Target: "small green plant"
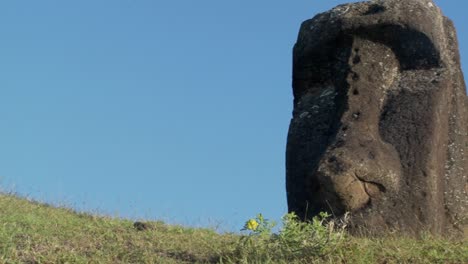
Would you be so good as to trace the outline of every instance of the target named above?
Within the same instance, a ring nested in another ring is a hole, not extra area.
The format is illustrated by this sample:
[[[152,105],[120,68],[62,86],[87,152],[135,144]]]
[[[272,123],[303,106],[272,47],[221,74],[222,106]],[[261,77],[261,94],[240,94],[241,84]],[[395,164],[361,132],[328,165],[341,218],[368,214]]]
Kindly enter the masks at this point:
[[[271,244],[272,230],[276,225],[276,223],[264,218],[262,214],[258,214],[256,217],[248,220],[241,231],[247,231],[248,235],[241,236],[238,244],[234,253],[236,259],[243,258],[246,262],[248,259],[251,263],[254,259],[258,261],[264,260],[269,258],[268,253],[269,252],[274,249],[274,243]]]
[[[331,215],[322,211],[318,216],[314,217],[311,221],[300,221],[297,216],[293,213],[286,214],[283,218],[283,228],[278,234],[277,238],[284,252],[289,255],[300,257],[307,254],[310,255],[322,256],[333,251],[345,237],[346,219],[345,215],[345,221],[338,224],[334,220],[330,220]]]
[[[250,232],[249,236],[270,236],[272,233],[272,229],[276,226],[275,222],[264,218],[262,214],[258,214],[255,218],[249,219],[245,224],[242,230],[240,231],[248,231]]]
[[[345,230],[346,225],[344,220],[340,224],[330,219],[330,215],[326,213],[321,213],[310,221],[302,221],[293,213],[288,213],[282,219],[283,227],[276,235],[271,231],[276,225],[265,218],[259,213],[256,218],[250,219],[246,222],[242,231],[250,232],[246,235],[241,237],[236,253],[241,256],[244,262],[268,261],[274,259],[294,260],[301,259],[307,256],[321,257],[333,251],[345,237]]]

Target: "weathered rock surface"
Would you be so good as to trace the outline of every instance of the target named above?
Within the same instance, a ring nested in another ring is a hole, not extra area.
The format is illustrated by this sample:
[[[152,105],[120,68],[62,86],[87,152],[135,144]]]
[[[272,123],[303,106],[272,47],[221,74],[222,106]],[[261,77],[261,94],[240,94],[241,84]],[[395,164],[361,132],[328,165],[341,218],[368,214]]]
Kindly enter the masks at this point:
[[[350,211],[354,230],[360,229],[377,232],[393,229],[412,234],[428,230],[436,234],[462,233],[466,227],[468,212],[468,161],[466,155],[468,148],[468,102],[461,68],[455,29],[451,21],[444,16],[432,0],[383,0],[341,5],[304,22],[301,27],[293,56],[293,78],[294,110],[289,130],[286,154],[286,184],[289,211],[294,211],[302,218],[309,218],[321,211],[328,211],[338,216]]]

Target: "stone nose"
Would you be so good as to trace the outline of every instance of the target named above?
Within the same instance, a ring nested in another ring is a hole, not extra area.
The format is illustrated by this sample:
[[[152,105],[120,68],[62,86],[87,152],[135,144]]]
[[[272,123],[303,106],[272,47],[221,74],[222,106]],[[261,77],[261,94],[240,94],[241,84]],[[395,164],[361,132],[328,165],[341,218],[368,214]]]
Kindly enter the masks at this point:
[[[328,161],[333,161],[333,157],[340,160],[351,174],[363,182],[380,185],[379,189],[384,192],[387,190],[394,192],[398,190],[401,180],[401,162],[397,151],[394,146],[384,141],[379,132],[378,121],[362,123],[356,123],[349,125],[338,133],[334,143],[331,144],[327,151],[327,155],[329,155]],[[354,116],[354,113],[346,113],[342,121],[346,123],[350,116]],[[366,119],[364,112],[362,118]]]
[[[330,155],[325,155],[323,160],[319,164],[316,176],[318,181],[323,186],[322,190],[327,194],[322,197],[330,197],[331,193],[339,198],[334,201],[340,204],[329,206],[343,208],[344,211],[354,211],[364,207],[370,202],[370,196],[366,190],[365,182],[361,181],[354,172],[353,166],[347,162],[344,162],[342,158],[332,154]],[[327,199],[326,203],[331,203]]]
[[[317,179],[323,185],[331,185],[324,188],[325,191],[334,192],[345,211],[354,211],[362,208],[374,201],[382,198],[388,192],[394,193],[398,191],[401,177],[401,170],[398,155],[392,146],[384,142],[376,135],[363,133],[358,128],[354,133],[350,127],[339,133],[333,144],[331,144],[319,162],[317,173]]]

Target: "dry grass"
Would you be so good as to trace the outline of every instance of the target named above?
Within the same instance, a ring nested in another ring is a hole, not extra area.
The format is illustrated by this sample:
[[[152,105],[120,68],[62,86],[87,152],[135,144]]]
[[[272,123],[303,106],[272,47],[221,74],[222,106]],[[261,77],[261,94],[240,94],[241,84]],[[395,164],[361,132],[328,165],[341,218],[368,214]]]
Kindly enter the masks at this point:
[[[57,208],[29,201],[11,195],[1,194],[0,199],[0,263],[389,263],[468,263],[468,241],[452,241],[428,237],[419,240],[397,237],[377,238],[358,238],[348,236],[332,253],[322,256],[308,255],[296,259],[286,256],[275,256],[273,252],[262,252],[257,249],[258,255],[235,255],[239,250],[250,245],[243,245],[238,234],[219,234],[209,229],[196,229],[170,225],[160,222],[148,222],[149,228],[143,231],[138,231],[131,221],[88,214],[78,213],[66,208]]]

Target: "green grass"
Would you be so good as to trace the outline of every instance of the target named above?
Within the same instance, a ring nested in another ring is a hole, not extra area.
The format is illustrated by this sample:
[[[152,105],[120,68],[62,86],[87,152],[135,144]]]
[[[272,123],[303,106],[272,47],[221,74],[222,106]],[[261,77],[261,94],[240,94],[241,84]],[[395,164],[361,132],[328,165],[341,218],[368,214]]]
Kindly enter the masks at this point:
[[[12,195],[0,194],[0,263],[215,263],[445,263],[468,263],[468,241],[451,241],[427,236],[420,240],[389,236],[385,238],[361,238],[348,236],[336,243],[327,246],[321,253],[304,251],[299,254],[287,247],[290,238],[286,237],[286,243],[280,242],[278,234],[269,237],[252,235],[247,237],[236,234],[219,234],[213,230],[168,225],[162,222],[147,222],[151,228],[141,231],[135,229],[132,222],[128,220],[78,213],[66,208],[57,208],[16,197]]]

